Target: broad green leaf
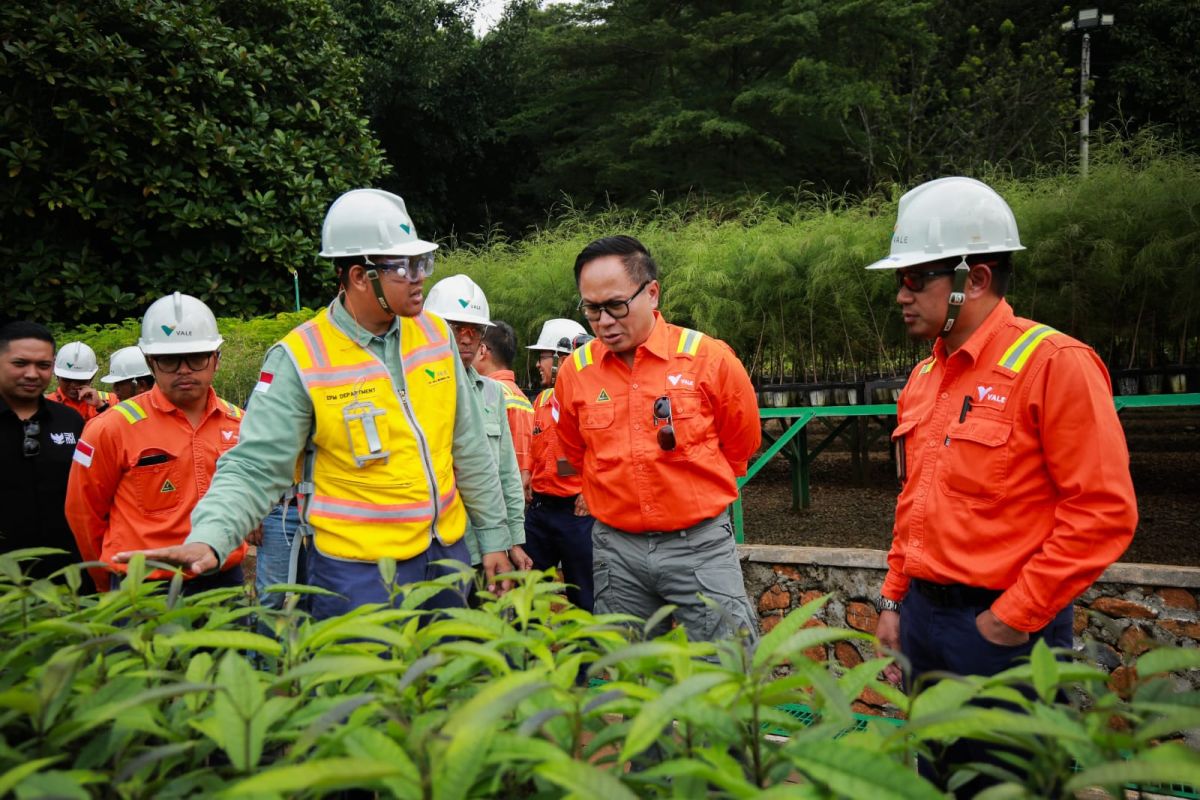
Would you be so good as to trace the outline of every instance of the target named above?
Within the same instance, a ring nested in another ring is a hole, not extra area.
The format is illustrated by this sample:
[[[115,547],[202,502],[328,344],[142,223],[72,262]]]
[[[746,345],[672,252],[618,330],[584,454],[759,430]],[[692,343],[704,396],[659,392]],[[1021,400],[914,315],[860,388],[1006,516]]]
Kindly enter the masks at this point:
[[[660,695],[644,704],[635,718],[621,750],[620,760],[626,761],[644,750],[660,737],[664,728],[671,723],[676,707],[685,700],[708,691],[722,683],[732,680],[730,676],[722,672],[706,672],[691,677],[669,688]]]
[[[1038,640],[1033,649],[1030,661],[1033,673],[1033,682],[1036,693],[1043,702],[1048,703],[1052,702],[1058,686],[1058,662],[1051,650],[1046,644],[1044,640]]]
[[[974,697],[977,691],[975,685],[971,682],[952,677],[937,682],[924,689],[912,699],[908,716],[914,722],[961,707]]]
[[[218,630],[201,629],[181,632],[165,638],[166,643],[175,648],[202,648],[252,651],[274,656],[279,655],[283,649],[277,640],[256,633],[224,629]]]
[[[1130,760],[1105,763],[1082,770],[1069,780],[1066,785],[1067,791],[1076,791],[1095,786],[1121,786],[1129,784],[1158,785],[1181,784],[1200,788],[1200,756],[1190,750],[1186,746],[1170,743]]]
[[[587,800],[636,800],[637,796],[610,772],[598,768],[586,762],[562,758],[541,765],[534,770],[540,776],[569,792],[571,796]]]
[[[884,757],[875,751],[856,748],[837,741],[812,741],[803,748],[792,751],[792,762],[796,769],[812,780],[827,787],[838,796],[879,800],[935,800],[944,797],[937,789],[919,776],[908,766]]]
[[[294,758],[305,753],[317,740],[324,733],[332,727],[345,721],[350,714],[362,706],[375,701],[377,695],[371,694],[348,696],[335,706],[324,713],[307,727],[304,732],[291,748],[290,757]]]
[[[1164,647],[1148,651],[1139,657],[1136,662],[1137,675],[1145,680],[1155,674],[1181,671],[1200,668],[1200,649],[1176,647],[1177,648]]]
[[[26,778],[36,773],[44,768],[61,760],[67,756],[58,755],[31,760],[13,767],[0,776],[0,797],[4,797]]]
[[[401,765],[370,759],[340,757],[310,760],[303,763],[269,768],[258,774],[229,786],[220,793],[217,797],[239,797],[268,794],[287,794],[311,791],[326,791],[340,789],[361,788],[368,783],[388,778],[401,776],[404,770]]]
[[[1200,708],[1190,707],[1169,710],[1164,716],[1151,718],[1136,727],[1134,733],[1136,741],[1147,743],[1154,740],[1182,733],[1189,730],[1200,730]]]
[[[275,686],[297,680],[310,679],[304,682],[309,688],[332,681],[346,680],[367,675],[372,675],[405,671],[409,667],[401,661],[384,659],[373,656],[345,656],[318,656],[290,670],[275,681]]]
[[[752,666],[757,669],[774,660],[783,645],[812,618],[815,613],[829,601],[829,594],[814,599],[788,613],[780,623],[758,641],[752,660]],[[788,648],[793,653],[795,648]]]

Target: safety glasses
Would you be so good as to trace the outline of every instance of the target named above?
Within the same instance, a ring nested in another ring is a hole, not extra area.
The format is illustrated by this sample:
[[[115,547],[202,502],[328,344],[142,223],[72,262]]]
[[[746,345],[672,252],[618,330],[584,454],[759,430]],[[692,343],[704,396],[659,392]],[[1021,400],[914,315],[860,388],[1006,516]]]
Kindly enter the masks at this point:
[[[206,353],[171,354],[153,356],[152,359],[157,367],[163,372],[172,374],[177,373],[184,364],[193,372],[202,370],[208,367],[216,352],[208,352]]]
[[[916,271],[901,270],[895,273],[897,284],[897,289],[904,288],[912,292],[920,292],[924,290],[928,279],[936,277],[953,275],[956,269],[952,267],[934,270]]]
[[[624,300],[614,300],[598,304],[581,301],[578,305],[578,310],[582,312],[585,318],[590,321],[598,321],[604,311],[614,320],[627,317],[630,312],[630,304],[648,286],[650,280],[642,283],[636,291],[628,298]]]
[[[40,423],[36,420],[29,420],[24,422],[24,434],[23,449],[24,457],[29,458],[38,456],[40,452],[40,442],[38,438],[41,432]]]
[[[434,271],[434,256],[431,252],[415,256],[378,256],[375,261],[364,259],[365,265],[380,270],[396,272],[395,274],[411,283],[417,282],[432,275]]]
[[[657,441],[660,448],[665,451],[675,450],[676,442],[670,398],[664,395],[655,399],[653,409],[653,420],[654,426],[657,430]],[[659,428],[660,422],[664,424]]]

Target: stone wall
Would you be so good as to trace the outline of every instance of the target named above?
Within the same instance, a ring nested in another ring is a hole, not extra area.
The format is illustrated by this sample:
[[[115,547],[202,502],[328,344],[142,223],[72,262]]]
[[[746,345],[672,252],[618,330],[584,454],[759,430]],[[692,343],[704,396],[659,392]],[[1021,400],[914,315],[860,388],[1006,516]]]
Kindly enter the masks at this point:
[[[1075,650],[1087,654],[1111,675],[1110,685],[1119,691],[1127,690],[1133,677],[1131,666],[1136,657],[1154,645],[1195,648],[1200,640],[1200,568],[1118,563],[1111,566],[1095,584],[1077,600],[1075,614]],[[791,610],[826,593],[832,594],[828,603],[809,624],[841,626],[874,634],[878,616],[873,606],[886,570],[886,553],[876,550],[740,545],[747,594],[758,609],[762,631],[767,633]],[[849,668],[874,655],[869,645],[860,642],[843,642],[811,649],[807,656],[820,661],[832,658]],[[855,710],[861,713],[895,715],[898,711],[877,694],[868,690],[856,701]],[[1180,676],[1194,687],[1200,687],[1200,669]]]

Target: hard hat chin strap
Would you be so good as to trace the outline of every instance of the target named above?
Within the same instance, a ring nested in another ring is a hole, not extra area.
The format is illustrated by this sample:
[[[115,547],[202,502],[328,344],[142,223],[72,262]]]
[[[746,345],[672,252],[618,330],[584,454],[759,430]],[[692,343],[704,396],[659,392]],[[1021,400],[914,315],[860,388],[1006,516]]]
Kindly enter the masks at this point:
[[[945,322],[939,336],[944,337],[949,334],[955,323],[962,306],[965,302],[965,291],[970,269],[964,254],[961,262],[955,267],[952,288],[948,300],[948,310]]]
[[[384,311],[395,316],[396,312],[390,307],[385,296],[379,273],[377,269],[371,268],[364,271],[370,281],[374,291],[375,296],[379,304]]]

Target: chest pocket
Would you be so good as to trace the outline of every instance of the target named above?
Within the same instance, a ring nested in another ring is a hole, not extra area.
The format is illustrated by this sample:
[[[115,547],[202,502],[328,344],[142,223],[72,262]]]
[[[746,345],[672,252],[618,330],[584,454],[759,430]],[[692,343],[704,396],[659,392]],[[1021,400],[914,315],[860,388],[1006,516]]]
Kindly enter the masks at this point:
[[[622,457],[617,431],[614,424],[615,416],[615,409],[612,401],[582,406],[580,413],[580,428],[589,452],[594,454],[599,461],[615,461]]]
[[[709,424],[709,415],[704,412],[707,402],[706,396],[701,392],[693,390],[670,390],[666,393],[670,397],[673,422],[677,444],[674,450],[663,453],[662,458],[669,461],[690,460],[715,456],[717,448],[716,441]]]
[[[185,472],[183,461],[175,455],[159,449],[141,453],[129,472],[130,479],[132,480],[141,510],[148,514],[163,513],[174,510],[180,504],[184,491],[183,483]]]
[[[940,459],[939,481],[946,494],[989,504],[995,503],[1005,497],[1009,463],[1009,441],[1012,431],[1012,421],[974,418],[962,423],[951,423]]]
[[[891,435],[893,454],[898,482],[902,485],[906,482],[908,475],[909,449],[912,429],[917,425],[915,420],[910,420],[899,424],[893,431]]]
[[[485,419],[485,431],[488,438],[498,441],[501,437],[502,433],[501,421],[493,415]]]

